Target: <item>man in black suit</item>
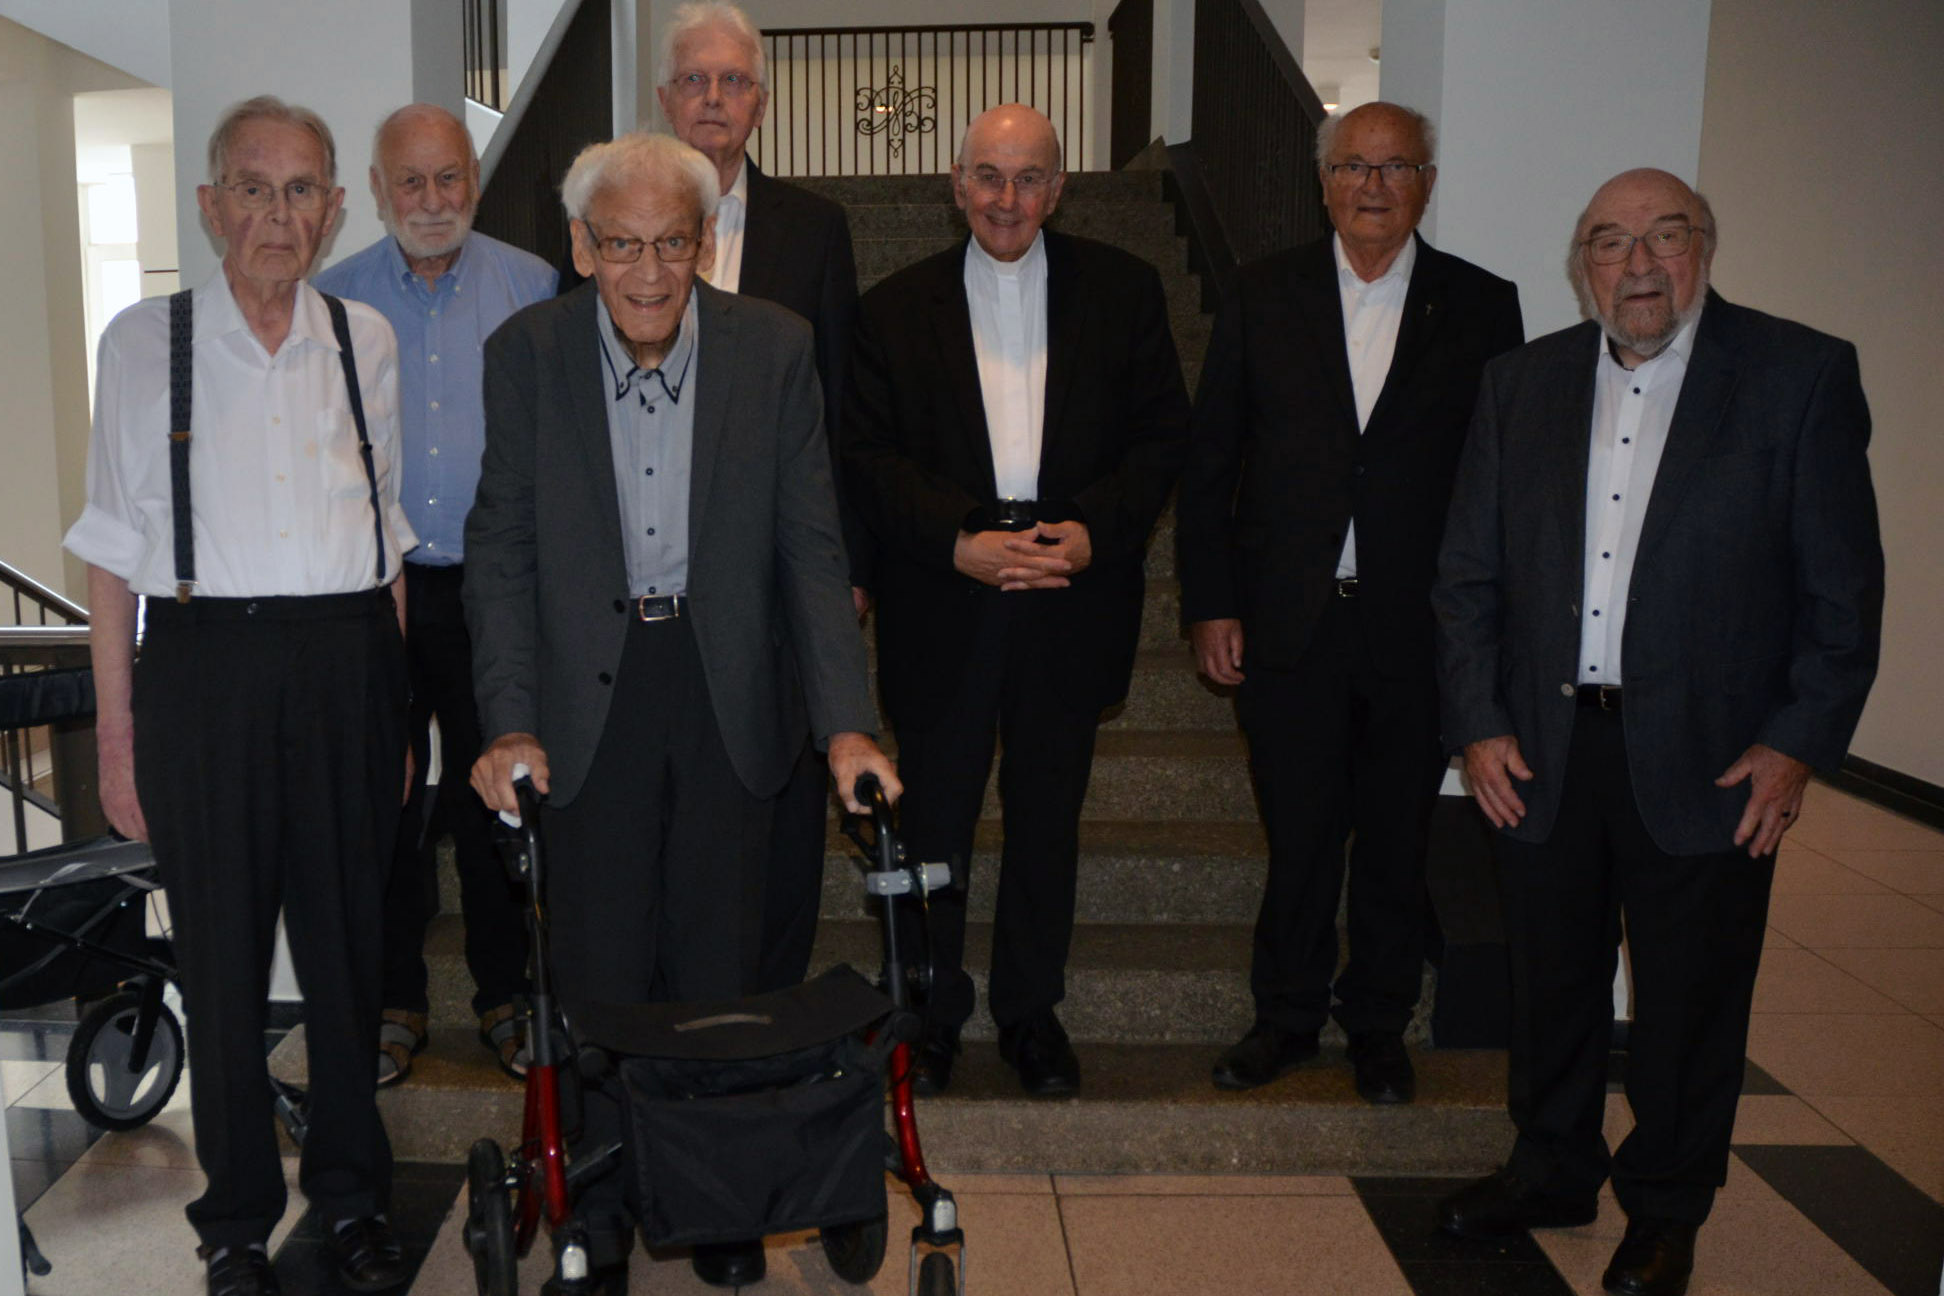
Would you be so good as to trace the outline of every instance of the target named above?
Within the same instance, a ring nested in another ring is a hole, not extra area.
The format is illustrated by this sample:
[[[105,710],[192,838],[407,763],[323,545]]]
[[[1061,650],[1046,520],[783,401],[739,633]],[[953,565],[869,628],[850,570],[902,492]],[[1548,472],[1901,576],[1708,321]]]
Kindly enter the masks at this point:
[[[857,302],[856,268],[848,225],[842,206],[764,174],[746,154],[747,138],[764,116],[769,93],[760,32],[732,3],[688,3],[677,9],[664,36],[658,99],[673,133],[709,158],[720,176],[715,263],[707,278],[712,286],[784,305],[811,323],[835,473],[838,423]],[[824,858],[829,779],[824,760],[806,734],[791,781],[777,800],[767,881],[760,989],[775,989],[800,983],[808,971],[814,941]],[[861,618],[868,606],[868,536],[840,500],[854,606]]]
[[[1058,141],[1048,119],[1028,107],[1007,104],[969,126],[953,171],[954,192],[972,230],[968,242],[889,277],[863,298],[843,436],[854,503],[875,535],[880,683],[908,788],[902,826],[915,857],[954,863],[954,884],[931,904],[934,968],[930,1028],[916,1059],[924,1088],[944,1089],[975,995],[963,965],[967,865],[998,731],[1004,840],[988,999],[1005,1057],[1031,1093],[1070,1093],[1079,1085],[1079,1063],[1056,1016],[1074,914],[1079,822],[1100,711],[1126,696],[1139,628],[1145,542],[1169,492],[1185,441],[1189,409],[1157,273],[1121,250],[1041,229],[1065,184]]]
[[[1724,1179],[1777,845],[1799,813],[1809,770],[1840,765],[1876,672],[1884,573],[1866,451],[1870,423],[1853,346],[1724,300],[1707,289],[1717,231],[1706,201],[1665,171],[1628,171],[1602,186],[1577,224],[1567,264],[1588,322],[1536,341],[1488,368],[1454,495],[1435,594],[1445,739],[1461,750],[1477,802],[1496,827],[1513,983],[1510,1108],[1518,1136],[1507,1166],[1443,1203],[1444,1229],[1479,1238],[1590,1221],[1607,1177],[1630,1222],[1603,1280],[1608,1293],[1675,1296],[1687,1289],[1695,1235]],[[1625,1084],[1636,1127],[1611,1157],[1601,1133],[1616,947],[1624,920],[1635,1001]]]
[[[564,1003],[734,1000],[755,981],[762,877],[773,801],[789,778],[805,733],[815,734],[849,804],[858,775],[874,771],[895,798],[898,780],[874,742],[864,647],[850,603],[808,326],[788,311],[696,282],[713,258],[714,171],[700,154],[670,136],[633,134],[582,151],[561,186],[579,268],[595,282],[517,313],[486,344],[485,447],[476,501],[467,519],[464,592],[486,748],[473,768],[473,785],[492,810],[513,807],[512,770],[524,763],[549,799],[551,949],[555,984]],[[606,1174],[576,1193],[603,1291],[624,1291],[632,1232],[620,1174]],[[760,1245],[697,1247],[696,1273],[717,1286],[757,1282],[765,1268]],[[619,1105],[590,1086],[578,1148],[598,1148],[621,1132]]]
[[[1420,995],[1426,909],[1423,875],[1428,826],[1445,763],[1438,736],[1429,592],[1448,496],[1483,363],[1523,340],[1516,288],[1415,236],[1435,179],[1433,128],[1418,112],[1374,102],[1325,123],[1317,144],[1318,171],[1335,234],[1244,268],[1211,340],[1177,512],[1183,614],[1201,672],[1237,693],[1269,846],[1268,878],[1255,930],[1251,977],[1256,1022],[1214,1065],[1214,1083],[1234,1090],[1261,1086],[1318,1052],[1318,1034],[1332,1012],[1348,1034],[1358,1090],[1371,1102],[1409,1102],[1416,1080],[1401,1038]],[[1336,920],[1350,836],[1349,964],[1338,977]]]

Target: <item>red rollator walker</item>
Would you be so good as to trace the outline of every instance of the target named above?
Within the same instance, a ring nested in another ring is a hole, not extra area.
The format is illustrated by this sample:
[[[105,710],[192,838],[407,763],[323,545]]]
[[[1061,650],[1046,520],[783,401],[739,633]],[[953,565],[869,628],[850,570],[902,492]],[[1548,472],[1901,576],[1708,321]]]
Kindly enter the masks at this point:
[[[561,1292],[591,1291],[587,1239],[572,1210],[579,1189],[597,1176],[620,1172],[641,1233],[651,1248],[737,1241],[814,1227],[831,1270],[848,1283],[865,1284],[882,1268],[889,1233],[884,1174],[887,1168],[910,1189],[922,1215],[910,1238],[908,1291],[914,1296],[964,1296],[967,1252],[952,1193],[930,1177],[921,1149],[912,1094],[910,1052],[923,1022],[910,1006],[913,987],[924,988],[928,958],[913,962],[902,944],[922,929],[926,896],[950,882],[948,865],[908,862],[880,785],[867,773],[854,789],[869,817],[845,816],[844,832],[860,849],[866,895],[881,898],[883,969],[876,986],[845,965],[789,990],[718,1004],[559,1004],[550,985],[545,854],[532,782],[517,776],[518,820],[502,837],[508,869],[525,888],[533,965],[531,1048],[521,1141],[509,1160],[492,1138],[480,1139],[469,1152],[465,1240],[481,1296],[515,1296],[518,1268],[545,1224],[555,1253],[553,1283]],[[567,1132],[577,1126],[581,1091],[599,1084],[623,1105],[624,1138],[569,1161]],[[883,1116],[887,1085],[892,1119],[888,1137]],[[901,921],[900,911],[915,906],[919,922]]]

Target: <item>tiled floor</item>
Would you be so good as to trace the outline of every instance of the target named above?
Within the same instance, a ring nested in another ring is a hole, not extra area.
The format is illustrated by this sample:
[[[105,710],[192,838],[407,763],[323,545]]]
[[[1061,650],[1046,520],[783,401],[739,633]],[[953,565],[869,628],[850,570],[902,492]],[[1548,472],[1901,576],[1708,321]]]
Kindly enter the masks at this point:
[[[1702,1238],[1693,1296],[1880,1293],[1934,1296],[1944,1255],[1944,834],[1818,785],[1781,858],[1749,1046],[1750,1071],[1728,1183]],[[1435,1233],[1433,1207],[1447,1180],[1327,1177],[978,1175],[938,1172],[957,1193],[971,1250],[967,1290],[985,1296],[1177,1296],[1329,1293],[1343,1296],[1592,1294],[1625,1220],[1608,1196],[1597,1223],[1493,1248],[1455,1242]],[[55,1271],[27,1288],[38,1296],[189,1296],[202,1288],[181,1207],[200,1190],[184,1092],[146,1129],[101,1135],[72,1112],[60,1066],[71,1024],[12,1021],[0,1028],[0,1069],[17,1199]],[[471,1296],[474,1276],[458,1240],[462,1172],[455,1166],[401,1165],[395,1212],[406,1240],[425,1257],[412,1296]],[[770,1239],[764,1292],[827,1295],[855,1291],[831,1275],[811,1234]],[[314,1229],[296,1194],[276,1239],[279,1270],[292,1294],[334,1291]],[[917,1217],[908,1197],[894,1190],[891,1257],[869,1290],[887,1296],[907,1290],[901,1238]],[[704,1293],[680,1259],[635,1264],[634,1293]],[[1609,1097],[1609,1134],[1621,1136],[1630,1122],[1623,1097]],[[535,1259],[521,1289],[535,1292],[543,1275]]]

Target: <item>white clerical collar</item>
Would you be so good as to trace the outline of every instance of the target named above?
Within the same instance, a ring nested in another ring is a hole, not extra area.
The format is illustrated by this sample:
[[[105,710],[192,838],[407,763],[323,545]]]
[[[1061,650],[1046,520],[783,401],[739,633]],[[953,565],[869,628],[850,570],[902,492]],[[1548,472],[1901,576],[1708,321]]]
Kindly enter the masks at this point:
[[[1417,240],[1414,234],[1408,238],[1385,272],[1373,281],[1362,280],[1348,260],[1340,234],[1332,234],[1332,245],[1340,281],[1347,281],[1348,285],[1364,291],[1402,279],[1407,282],[1415,265]]]
[[[1001,261],[988,254],[975,238],[969,240],[968,258],[971,264],[982,268],[996,277],[1010,279],[1029,273],[1038,273],[1043,270],[1045,258],[1044,245],[1044,233],[1042,229],[1036,235],[1034,241],[1022,256],[1012,261]]]

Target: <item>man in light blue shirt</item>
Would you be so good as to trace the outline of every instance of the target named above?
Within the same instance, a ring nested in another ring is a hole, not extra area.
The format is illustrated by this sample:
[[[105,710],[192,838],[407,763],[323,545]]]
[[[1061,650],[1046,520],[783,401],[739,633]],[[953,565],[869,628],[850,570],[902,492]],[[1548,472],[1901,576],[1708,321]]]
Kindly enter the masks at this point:
[[[369,181],[388,236],[316,276],[318,289],[375,306],[390,322],[399,339],[400,475],[403,506],[422,542],[405,565],[418,770],[428,769],[428,723],[439,719],[444,773],[436,796],[421,783],[401,823],[385,914],[384,1018],[377,1062],[380,1085],[403,1081],[428,1034],[428,992],[422,943],[436,900],[433,846],[447,829],[454,835],[465,925],[465,947],[481,1038],[503,1069],[518,1076],[525,1067],[524,1021],[515,1002],[526,988],[522,913],[494,856],[485,810],[465,781],[482,743],[472,685],[471,648],[460,603],[464,522],[478,484],[483,437],[483,342],[510,314],[555,294],[558,275],[542,259],[471,229],[479,193],[478,162],[463,123],[441,107],[416,103],[390,115],[375,135]]]

